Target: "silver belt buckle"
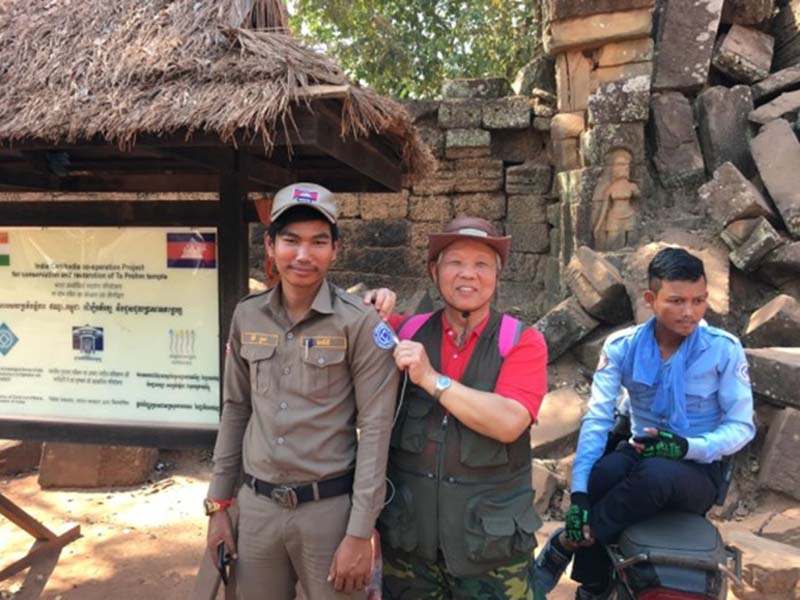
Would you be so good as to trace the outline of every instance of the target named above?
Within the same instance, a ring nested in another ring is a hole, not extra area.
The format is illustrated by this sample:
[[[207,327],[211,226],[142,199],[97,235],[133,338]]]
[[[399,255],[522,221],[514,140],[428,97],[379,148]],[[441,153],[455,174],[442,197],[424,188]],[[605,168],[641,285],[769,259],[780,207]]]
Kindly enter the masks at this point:
[[[294,509],[298,504],[298,499],[295,491],[292,487],[284,486],[275,487],[270,494],[271,499],[284,508]]]

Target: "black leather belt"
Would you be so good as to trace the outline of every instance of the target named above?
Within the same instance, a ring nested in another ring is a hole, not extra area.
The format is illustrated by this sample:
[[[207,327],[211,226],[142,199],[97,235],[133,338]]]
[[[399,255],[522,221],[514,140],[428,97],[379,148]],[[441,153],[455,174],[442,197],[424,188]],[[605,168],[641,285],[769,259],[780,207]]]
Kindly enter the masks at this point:
[[[323,481],[300,485],[274,484],[260,480],[245,473],[245,482],[255,492],[260,495],[266,496],[285,508],[293,508],[303,503],[351,493],[354,480],[354,472],[352,471],[344,475]]]

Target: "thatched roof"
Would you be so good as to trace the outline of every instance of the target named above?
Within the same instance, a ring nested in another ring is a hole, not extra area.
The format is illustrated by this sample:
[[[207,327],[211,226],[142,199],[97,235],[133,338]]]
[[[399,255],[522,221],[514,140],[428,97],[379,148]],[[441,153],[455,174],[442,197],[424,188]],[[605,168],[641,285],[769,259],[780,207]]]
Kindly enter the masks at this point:
[[[399,104],[366,89],[350,84],[341,69],[331,59],[313,50],[281,29],[258,29],[270,21],[269,9],[281,4],[264,0],[0,0],[0,145],[7,147],[30,139],[69,144],[100,137],[128,149],[143,135],[215,134],[228,144],[243,137],[263,144],[269,153],[277,138],[293,128],[295,113],[322,102],[337,111],[343,135],[361,137],[377,134],[401,148],[407,171],[427,170],[432,159],[416,133],[405,110]]]

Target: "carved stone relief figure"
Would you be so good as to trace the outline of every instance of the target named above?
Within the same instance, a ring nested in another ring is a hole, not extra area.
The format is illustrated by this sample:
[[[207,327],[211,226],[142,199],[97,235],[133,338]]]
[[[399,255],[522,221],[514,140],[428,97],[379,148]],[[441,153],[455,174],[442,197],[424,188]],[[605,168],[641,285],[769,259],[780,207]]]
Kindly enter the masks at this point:
[[[638,210],[639,186],[630,181],[631,173],[632,154],[626,149],[618,148],[610,152],[607,161],[607,169],[610,173],[610,182],[595,192],[594,196],[597,206],[594,212],[593,227],[595,250],[614,250],[626,247],[635,241]]]

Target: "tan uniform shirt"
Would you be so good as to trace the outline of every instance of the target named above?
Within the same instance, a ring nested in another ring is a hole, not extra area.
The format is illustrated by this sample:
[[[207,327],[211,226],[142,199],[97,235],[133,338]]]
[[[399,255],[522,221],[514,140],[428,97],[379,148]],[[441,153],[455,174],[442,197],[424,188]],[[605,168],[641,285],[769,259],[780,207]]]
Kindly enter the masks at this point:
[[[326,280],[321,287],[307,315],[292,325],[282,307],[280,287],[243,299],[234,312],[224,373],[222,417],[214,453],[214,468],[208,497],[221,500],[231,498],[242,464],[247,474],[271,483],[306,483],[334,477],[355,468],[352,509],[346,533],[368,538],[385,500],[385,471],[399,375],[393,361],[391,349],[381,349],[372,335],[381,322],[373,306],[364,305],[362,300],[333,287]]]

